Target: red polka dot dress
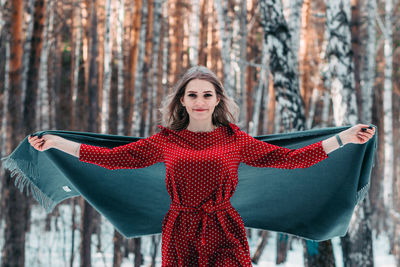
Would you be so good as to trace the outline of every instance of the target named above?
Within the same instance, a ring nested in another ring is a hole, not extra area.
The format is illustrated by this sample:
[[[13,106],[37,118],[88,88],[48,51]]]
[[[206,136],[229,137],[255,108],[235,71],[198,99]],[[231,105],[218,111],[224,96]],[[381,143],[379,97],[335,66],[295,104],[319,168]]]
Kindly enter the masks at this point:
[[[162,225],[162,266],[180,267],[193,266],[205,267],[210,266],[252,266],[249,251],[249,247],[242,218],[230,202],[238,182],[238,166],[242,162],[251,166],[292,169],[309,167],[328,157],[322,146],[322,141],[297,149],[290,149],[281,147],[258,140],[242,131],[234,124],[230,122],[229,126],[221,126],[210,132],[195,132],[187,130],[174,130],[158,125],[161,131],[147,138],[111,149],[81,144],[79,160],[101,166],[109,169],[134,168],[143,168],[159,162],[164,162],[166,167],[166,186],[171,199],[170,208],[164,218]]]

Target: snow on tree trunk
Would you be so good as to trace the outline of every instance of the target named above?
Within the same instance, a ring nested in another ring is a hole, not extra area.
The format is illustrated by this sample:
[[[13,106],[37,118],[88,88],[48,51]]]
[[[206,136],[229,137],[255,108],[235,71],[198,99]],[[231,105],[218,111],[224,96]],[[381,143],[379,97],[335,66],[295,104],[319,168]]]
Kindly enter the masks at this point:
[[[292,59],[292,43],[290,37],[289,29],[283,15],[281,0],[269,0],[267,1],[260,1],[261,24],[264,31],[264,37],[265,41],[268,45],[268,49],[270,56],[270,68],[273,75],[274,86],[278,110],[276,111],[281,117],[283,128],[283,132],[304,130],[305,124],[304,108],[302,99],[299,91],[297,78]]]
[[[158,71],[159,67],[158,62],[159,64],[159,54],[161,42],[160,37],[161,39],[161,27],[162,5],[162,0],[154,0],[153,21],[153,27],[152,56],[152,61],[150,69],[150,74],[153,74],[149,78],[149,86],[151,94],[149,101],[150,112],[149,113],[150,118],[149,121],[156,121],[158,112],[157,107],[158,80],[160,76]]]
[[[352,60],[350,25],[350,4],[349,0],[331,1],[326,0],[326,13],[327,43],[327,56],[330,79],[329,81],[332,94],[334,120],[336,125],[354,124],[358,121],[357,112],[356,98],[354,90],[354,70]]]
[[[331,90],[332,94],[333,108],[334,117],[336,125],[345,125],[349,124],[353,125],[358,122],[358,112],[356,103],[355,88],[355,78],[352,54],[350,26],[350,9],[351,5],[349,0],[343,0],[339,1],[326,1],[327,8],[326,9],[327,18],[326,23],[326,29],[327,43],[326,54],[328,61],[328,71],[326,83]],[[369,199],[367,195],[363,200],[356,208],[353,214],[348,231],[345,236],[341,238],[344,266],[373,266],[372,249],[372,236],[370,219],[369,215],[370,211]]]
[[[384,123],[384,170],[383,193],[383,199],[385,208],[389,215],[387,220],[388,230],[388,236],[394,236],[394,230],[393,219],[390,212],[393,210],[393,159],[394,155],[393,146],[393,135],[392,128],[393,130],[392,115],[392,95],[393,91],[392,78],[393,65],[392,61],[393,57],[392,31],[393,23],[393,18],[392,14],[393,10],[393,0],[385,0],[385,25],[384,34],[385,38],[384,51],[385,64],[384,73],[384,88],[383,101]],[[394,245],[393,239],[391,241],[391,251]]]
[[[321,96],[320,95],[319,91],[315,86],[312,91],[312,94],[309,106],[308,116],[306,121],[307,129],[311,129],[312,128],[312,124],[315,116],[316,107],[317,103],[320,99]]]
[[[375,0],[368,0],[367,7],[367,38],[365,42],[366,50],[364,58],[364,67],[362,71],[361,80],[362,99],[363,107],[361,117],[363,122],[367,122],[371,121],[372,117],[373,91],[375,79],[375,73],[376,39],[376,28],[375,17],[377,10],[376,4]]]
[[[199,45],[199,35],[200,23],[199,25],[200,19],[200,10],[199,6],[200,4],[198,0],[191,0],[191,12],[189,18],[190,22],[189,41],[189,59],[190,65],[198,65],[199,53],[198,49]]]
[[[239,17],[239,21],[235,19],[235,22],[239,22],[240,26],[239,24],[236,28],[240,31],[238,35],[235,34],[234,36],[238,36],[238,41],[235,37],[233,44],[236,51],[235,54],[239,55],[239,60],[236,60],[236,62],[239,61],[239,67],[239,73],[237,73],[239,77],[239,88],[241,95],[240,99],[242,100],[241,107],[244,112],[242,112],[238,115],[242,118],[238,121],[247,121],[247,114],[249,111],[247,103],[248,103],[247,98],[247,91],[245,86],[247,63],[246,65],[247,53],[247,35],[248,37],[247,28],[247,0],[242,0],[239,8],[240,12]],[[233,24],[237,26],[237,23]]]
[[[304,130],[305,126],[304,104],[299,91],[298,74],[297,65],[292,61],[297,60],[298,51],[297,46],[293,52],[293,44],[288,26],[283,15],[282,6],[280,1],[272,1],[260,2],[262,28],[264,28],[264,37],[269,48],[271,69],[274,79],[274,87],[276,92],[276,96],[278,111],[277,113],[281,116],[283,128],[287,131]],[[278,234],[277,245],[277,264],[285,262],[288,244],[287,238],[283,238]],[[325,249],[325,247],[332,247],[329,240],[327,246],[321,245],[321,252],[314,255],[315,260],[328,258],[333,259],[333,251]],[[301,10],[294,10],[296,7],[300,9],[301,5],[299,4],[291,8],[292,30],[300,29],[298,16]],[[291,32],[296,36],[298,41],[299,32],[295,33]]]
[[[303,3],[303,0],[288,0],[290,1],[285,1],[285,3],[289,3],[289,7],[288,7],[290,12],[289,16],[287,16],[288,25],[292,43],[291,44],[291,48],[293,52],[291,55],[293,64],[294,71],[296,72],[296,76],[298,76],[299,72],[298,71],[298,54],[300,43],[300,38],[302,19],[301,15],[301,11]],[[298,81],[297,78],[296,81]]]
[[[54,15],[54,1],[48,1],[48,3],[46,6],[46,13],[45,11],[46,22],[44,26],[43,40],[43,46],[40,58],[39,71],[39,77],[38,86],[39,90],[38,95],[38,100],[35,107],[37,111],[36,118],[37,124],[42,128],[46,129],[50,129],[52,126],[50,119],[52,114],[50,106],[49,107],[50,99],[48,85],[48,59],[52,42],[52,38],[48,38],[53,31]],[[75,117],[73,112],[71,112],[72,118]]]
[[[268,64],[267,43],[263,42],[261,53],[262,62],[260,72],[260,80],[255,92],[255,98],[253,116],[252,120],[251,120],[253,124],[250,128],[249,134],[253,136],[258,135],[257,130],[259,126],[259,121],[261,108],[263,104],[265,109],[268,109],[268,101],[261,101],[269,98],[268,97],[268,87],[269,71]]]
[[[225,19],[228,15],[228,10],[226,6],[226,0],[214,0],[214,7],[215,7],[218,19],[219,32],[222,45],[221,50],[222,61],[224,72],[224,87],[230,97],[234,96],[234,81],[232,73],[231,58],[232,55],[230,45],[231,40],[231,36],[229,35],[230,31],[226,31],[226,27],[230,25],[228,23],[226,26]]]
[[[111,51],[112,45],[111,38],[110,25],[115,25],[111,20],[111,0],[106,0],[105,7],[105,20],[104,25],[105,29],[104,38],[104,53],[103,76],[104,74],[103,82],[102,103],[101,107],[102,109],[100,116],[101,116],[101,133],[109,133],[109,105],[111,82]],[[122,103],[118,101],[118,108],[122,108]],[[117,25],[117,32],[121,26],[119,22]],[[117,34],[117,40],[120,40],[120,31],[118,36]],[[122,82],[118,78],[118,84]],[[121,51],[118,49],[119,55]],[[119,44],[118,48],[122,46]],[[117,119],[119,120],[123,118]]]
[[[117,7],[117,19],[116,23],[117,27],[116,37],[116,41],[117,59],[116,58],[117,66],[118,79],[117,85],[118,107],[117,106],[118,121],[123,121],[123,108],[124,86],[124,68],[123,66],[124,62],[123,58],[124,50],[123,51],[124,46],[123,41],[124,33],[124,29],[123,25],[125,18],[125,0],[119,0]],[[121,123],[119,123],[117,128],[118,134],[123,134],[124,130],[124,125]],[[108,98],[106,103],[109,103]],[[110,77],[111,79],[111,74]]]
[[[139,128],[141,124],[141,118],[142,120],[141,112],[139,112],[141,108],[143,103],[142,98],[142,90],[141,90],[143,82],[143,71],[145,51],[146,38],[146,31],[148,20],[148,0],[142,0],[142,10],[140,28],[139,41],[138,45],[139,47],[137,60],[134,64],[136,65],[135,73],[134,86],[135,89],[134,96],[133,118],[132,123],[133,126],[131,134],[133,136],[139,135]]]

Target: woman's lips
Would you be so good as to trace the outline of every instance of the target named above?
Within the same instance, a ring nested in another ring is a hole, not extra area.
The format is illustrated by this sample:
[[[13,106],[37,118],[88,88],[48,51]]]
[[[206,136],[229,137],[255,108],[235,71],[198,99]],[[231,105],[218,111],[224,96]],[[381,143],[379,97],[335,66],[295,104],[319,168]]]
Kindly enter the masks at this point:
[[[206,111],[206,109],[193,109],[196,111]]]

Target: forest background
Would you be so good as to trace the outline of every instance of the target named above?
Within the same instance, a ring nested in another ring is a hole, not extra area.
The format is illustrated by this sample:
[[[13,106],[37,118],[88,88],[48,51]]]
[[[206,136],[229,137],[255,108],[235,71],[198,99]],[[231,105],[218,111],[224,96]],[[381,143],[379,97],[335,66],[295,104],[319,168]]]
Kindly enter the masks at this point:
[[[369,193],[355,211],[347,235],[340,238],[343,266],[374,266],[373,241],[383,233],[388,236],[389,252],[400,267],[400,156],[400,114],[400,37],[400,0],[241,0],[26,0],[0,0],[0,156],[9,155],[28,134],[47,129],[69,130],[145,137],[152,135],[161,119],[160,108],[163,100],[186,69],[194,65],[204,65],[214,71],[222,80],[229,96],[233,97],[241,109],[238,125],[252,136],[362,123],[378,126],[378,163],[373,168]],[[149,254],[143,252],[143,238],[126,239],[114,230],[111,244],[102,244],[102,224],[105,219],[81,197],[66,200],[57,206],[52,213],[37,217],[37,203],[33,198],[18,191],[9,172],[0,168],[1,207],[0,212],[1,266],[91,266],[95,253],[102,253],[104,246],[112,246],[112,256],[107,266],[121,266],[123,259],[133,254],[133,266],[139,266],[149,259],[149,267],[160,262],[160,235],[151,236]],[[68,228],[68,242],[63,242],[63,265],[52,264],[38,254],[27,256],[26,251],[38,251],[46,246],[49,251],[54,244],[49,241],[27,248],[27,235],[40,237],[51,231],[62,231],[58,226],[62,214],[70,214],[70,221],[62,221],[64,231]],[[303,247],[303,262],[298,266],[332,266],[336,264],[331,241],[315,242],[300,240]],[[249,240],[256,240],[251,251],[253,263],[258,264],[271,232],[247,230]],[[296,237],[283,234],[276,234],[276,264],[284,263]],[[33,231],[34,226],[43,224],[43,228]],[[29,257],[38,265],[27,264]]]

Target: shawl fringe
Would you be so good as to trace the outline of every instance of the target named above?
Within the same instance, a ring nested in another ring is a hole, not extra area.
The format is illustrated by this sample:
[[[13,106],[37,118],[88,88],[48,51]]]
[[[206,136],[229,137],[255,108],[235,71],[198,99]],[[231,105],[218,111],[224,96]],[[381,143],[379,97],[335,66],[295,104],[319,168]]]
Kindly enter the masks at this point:
[[[366,185],[361,188],[361,189],[357,191],[356,196],[356,204],[358,204],[363,200],[365,196],[368,192],[370,185],[370,183],[367,183]]]
[[[52,212],[57,203],[48,196],[36,186],[35,181],[38,176],[38,171],[32,163],[25,161],[20,160],[16,160],[8,156],[0,159],[2,162],[4,168],[10,171],[10,176],[12,177],[16,176],[14,183],[14,185],[20,190],[21,194],[26,186],[26,194],[28,197],[31,192],[32,195],[46,211],[48,213]],[[25,172],[23,172],[19,166],[24,166]]]

